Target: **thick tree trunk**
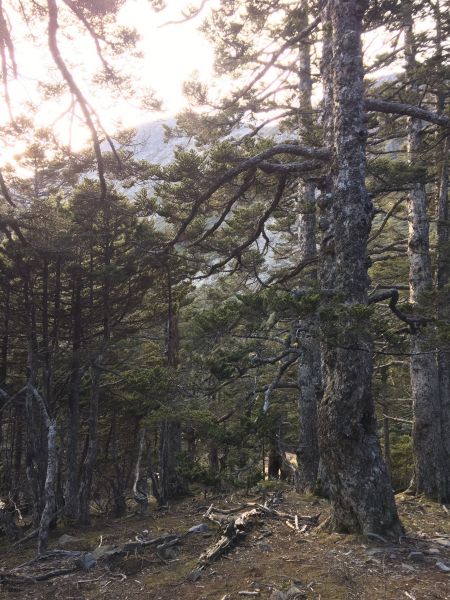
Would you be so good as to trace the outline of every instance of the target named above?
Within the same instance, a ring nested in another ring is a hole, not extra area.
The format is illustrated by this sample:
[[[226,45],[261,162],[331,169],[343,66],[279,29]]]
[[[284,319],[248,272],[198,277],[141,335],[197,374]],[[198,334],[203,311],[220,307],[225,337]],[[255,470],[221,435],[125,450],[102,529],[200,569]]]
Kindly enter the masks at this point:
[[[326,269],[329,264],[329,255],[322,243],[321,268],[322,287],[332,299],[329,310],[339,310],[339,330],[332,335],[325,319],[321,322],[324,336],[323,357],[325,393],[319,411],[319,426],[321,455],[329,480],[331,507],[331,526],[338,531],[401,535],[402,527],[398,518],[393,494],[377,437],[375,413],[371,388],[372,372],[371,346],[363,308],[367,305],[368,277],[367,241],[371,225],[372,205],[365,190],[365,164],[366,120],[363,104],[363,72],[361,50],[362,19],[367,3],[361,0],[333,0],[328,3],[329,19],[324,25],[325,30],[331,27],[334,54],[331,66],[333,93],[334,158],[332,168],[332,197],[331,212],[333,224],[332,243],[335,258],[332,276]]]
[[[297,335],[301,353],[298,363],[298,378],[299,394],[298,399],[299,439],[297,453],[298,472],[296,478],[296,490],[303,492],[312,492],[316,486],[319,462],[319,452],[317,430],[317,409],[321,394],[321,365],[318,329],[318,321],[316,315],[311,315],[298,322]],[[317,254],[316,247],[316,218],[315,185],[309,182],[300,182],[298,190],[298,220],[297,225],[300,262],[315,258]],[[300,42],[299,57],[299,143],[308,141],[308,134],[312,129],[312,88],[310,46],[308,39]],[[302,0],[299,21],[299,30],[305,29],[308,24],[309,4],[308,0]],[[317,271],[315,266],[308,276],[308,288],[317,287]]]
[[[436,278],[437,296],[437,319],[442,323],[450,323],[450,293],[449,289],[450,279],[450,231],[449,222],[450,218],[449,209],[448,187],[449,171],[449,137],[447,137],[443,146],[442,162],[437,211],[438,234],[437,255],[437,274]],[[442,453],[442,467],[439,494],[439,500],[446,503],[450,502],[450,353],[446,347],[439,349],[438,356],[438,377],[441,421]]]
[[[437,238],[436,275],[435,284],[437,295],[436,313],[439,323],[450,323],[450,224],[449,201],[449,154],[450,136],[447,135],[437,149],[437,162],[439,169],[438,193],[436,206]],[[442,456],[441,487],[439,491],[439,501],[446,503],[450,502],[450,353],[448,349],[448,344],[444,341],[438,351],[438,376],[441,418]],[[436,28],[436,53],[437,63],[443,66],[444,62],[442,45],[443,39],[443,34],[441,6],[439,0],[434,5]],[[445,108],[446,95],[445,82],[438,87],[437,100],[437,113],[443,113]]]
[[[410,372],[413,403],[413,439],[416,491],[436,498],[440,487],[441,471],[441,417],[439,393],[437,355],[433,350],[433,343],[427,330],[420,329],[411,339],[411,353]],[[422,314],[426,310],[424,299],[433,287],[432,269],[429,242],[429,221],[427,211],[427,196],[424,182],[415,182],[408,198],[408,217],[409,223],[408,246],[409,268],[410,302],[417,307]],[[422,132],[422,125],[420,120],[409,118],[408,123],[408,142],[409,160],[412,166],[420,166],[422,160],[421,155],[423,151]],[[404,29],[405,37],[406,72],[413,82],[417,66],[416,62],[415,39],[411,14],[405,16],[406,21]],[[417,84],[412,84],[413,96],[418,96]]]

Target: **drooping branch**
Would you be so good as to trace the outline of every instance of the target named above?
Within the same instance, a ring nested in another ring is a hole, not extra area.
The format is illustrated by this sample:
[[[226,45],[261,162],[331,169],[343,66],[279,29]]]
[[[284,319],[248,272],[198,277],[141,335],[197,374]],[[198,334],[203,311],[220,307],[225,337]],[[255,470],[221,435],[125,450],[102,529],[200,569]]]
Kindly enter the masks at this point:
[[[203,275],[202,277],[208,277],[216,272],[224,266],[234,258],[239,260],[244,250],[246,250],[251,244],[255,242],[262,233],[264,229],[265,224],[279,204],[283,196],[287,179],[287,175],[282,175],[279,180],[277,190],[274,199],[267,209],[262,215],[254,232],[245,242],[235,248],[227,257],[211,266],[208,271],[207,275]]]
[[[48,40],[50,52],[55,63],[62,75],[70,91],[77,100],[91,135],[97,164],[97,168],[100,185],[101,194],[100,201],[105,201],[107,193],[107,186],[105,176],[105,168],[98,135],[92,116],[92,112],[90,109],[87,101],[77,84],[61,55],[57,40],[57,32],[59,27],[58,18],[58,8],[55,0],[47,0],[48,14],[49,19],[48,28]]]
[[[236,194],[232,196],[226,205],[220,216],[211,227],[204,232],[201,237],[196,240],[192,245],[200,243],[214,233],[221,225],[224,221],[234,205],[243,195],[250,188],[254,181],[254,170],[251,170],[247,175],[243,183],[239,188]]]
[[[230,182],[237,176],[245,171],[258,168],[262,162],[264,168],[270,169],[265,160],[280,154],[290,154],[313,159],[315,160],[305,161],[296,165],[296,172],[307,172],[319,168],[323,164],[319,161],[326,161],[331,155],[329,148],[321,148],[292,144],[279,144],[241,162],[235,167],[227,171],[212,184],[209,189],[199,196],[193,204],[190,213],[182,222],[176,234],[172,240],[166,244],[166,249],[171,248],[177,243],[197,214],[201,206],[216,192],[224,185]],[[285,175],[287,174],[281,167],[278,171],[276,167],[270,172],[280,172]]]

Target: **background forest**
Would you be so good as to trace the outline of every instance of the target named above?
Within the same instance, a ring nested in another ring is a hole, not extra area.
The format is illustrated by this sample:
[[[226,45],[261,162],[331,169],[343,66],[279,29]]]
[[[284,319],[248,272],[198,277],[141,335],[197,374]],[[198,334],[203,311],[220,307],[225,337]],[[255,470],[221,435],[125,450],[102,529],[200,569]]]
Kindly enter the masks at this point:
[[[153,511],[189,494],[211,495],[287,489],[324,496],[332,501],[329,528],[348,533],[402,534],[392,491],[423,495],[441,504],[450,503],[450,346],[448,169],[450,4],[446,1],[232,0],[199,3],[181,14],[180,22],[197,19],[215,51],[216,85],[194,77],[183,86],[191,106],[165,125],[170,161],[147,161],[135,130],[112,131],[104,127],[89,86],[102,95],[140,97],[150,114],[160,108],[156,94],[140,89],[138,73],[126,74],[122,62],[135,53],[136,32],[117,25],[116,16],[125,1],[0,1],[0,49],[4,108],[9,115],[2,128],[3,146],[10,149],[0,171],[0,534],[13,541],[35,531],[40,554],[46,553],[51,529],[69,525],[87,526],[97,515],[123,516],[129,511]],[[39,81],[40,102],[70,102],[67,114],[82,122],[91,139],[83,150],[75,150],[51,128],[37,127],[32,106],[16,106],[11,86],[22,74],[16,36],[24,27],[31,42],[53,62],[53,71]],[[88,83],[70,44],[81,35],[91,39],[99,69]],[[164,2],[153,1],[154,11],[165,11]]]

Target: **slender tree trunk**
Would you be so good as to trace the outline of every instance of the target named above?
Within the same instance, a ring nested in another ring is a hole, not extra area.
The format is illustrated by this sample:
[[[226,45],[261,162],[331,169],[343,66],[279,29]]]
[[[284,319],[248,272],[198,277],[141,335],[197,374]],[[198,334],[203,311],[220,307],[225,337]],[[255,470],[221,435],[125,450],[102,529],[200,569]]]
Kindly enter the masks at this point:
[[[92,379],[88,423],[88,438],[89,438],[86,455],[83,466],[81,481],[79,492],[79,520],[81,524],[86,525],[90,524],[90,504],[92,493],[93,476],[97,458],[97,429],[98,411],[99,395],[100,375],[101,355],[93,361],[92,368]]]
[[[38,555],[44,554],[47,551],[50,526],[55,516],[56,504],[56,491],[57,465],[57,451],[56,436],[57,432],[56,423],[56,419],[49,419],[47,425],[47,470],[44,491],[44,508],[41,515],[38,539]]]
[[[5,297],[3,320],[3,327],[1,345],[0,381],[0,387],[7,388],[8,357],[9,339],[10,304],[10,282],[8,278],[6,278],[4,291]],[[3,413],[4,399],[0,394],[0,451],[2,447],[3,435]]]
[[[66,476],[64,497],[65,501],[64,510],[65,517],[71,520],[77,520],[79,512],[79,498],[78,494],[79,488],[78,465],[79,421],[79,406],[81,379],[81,363],[80,359],[81,345],[81,277],[78,272],[74,281],[72,323],[72,359],[70,385],[68,401],[67,422],[67,435]]]
[[[13,470],[11,486],[14,500],[17,500],[22,491],[22,487],[21,483],[22,477],[23,443],[23,433],[24,429],[23,425],[24,417],[24,410],[23,401],[18,401],[14,409],[14,422],[13,437],[12,458],[11,456]]]
[[[440,489],[441,469],[441,424],[437,358],[429,332],[430,327],[418,331],[411,339],[411,351],[410,372],[413,403],[413,439],[416,492],[436,498]],[[433,287],[432,269],[429,242],[429,220],[427,212],[427,196],[424,182],[415,182],[408,197],[408,214],[409,226],[408,243],[410,302],[417,307],[420,312],[426,312],[426,295],[430,293]],[[409,160],[412,166],[422,165],[423,137],[421,120],[409,118],[408,123],[408,142]],[[416,53],[412,17],[410,11],[406,9],[404,30],[405,38],[406,70],[407,77],[413,81],[416,77]],[[412,83],[412,95],[417,98],[419,94],[417,83]]]
[[[159,463],[160,469],[160,497],[165,505],[169,499],[178,497],[182,495],[186,492],[186,483],[177,471],[177,460],[181,452],[181,425],[178,420],[163,420],[160,429]],[[176,372],[179,362],[179,341],[178,314],[175,301],[173,297],[173,288],[171,276],[170,266],[167,266],[167,275],[168,310],[167,319],[167,359],[168,365]]]
[[[282,458],[280,454],[277,441],[275,438],[275,434],[273,433],[269,440],[268,457],[268,479],[279,479],[282,466]]]
[[[302,492],[311,492],[316,488],[319,462],[319,453],[317,427],[317,409],[321,394],[321,366],[317,315],[311,315],[299,321],[297,331],[297,337],[301,351],[301,355],[298,362],[298,379],[299,393],[298,397],[299,439],[297,453],[298,472],[296,478],[296,489]],[[316,244],[316,218],[315,185],[309,182],[300,182],[298,190],[298,220],[297,225],[300,262],[315,259],[317,255]],[[305,40],[300,43],[299,56],[299,138],[301,143],[307,141],[308,132],[312,131],[312,87],[310,49],[309,41]],[[308,0],[302,0],[299,21],[299,30],[305,29],[308,24],[309,4]],[[307,279],[309,289],[317,287],[317,270],[314,265]]]
[[[133,487],[133,496],[140,509],[141,514],[145,513],[148,507],[148,494],[146,481],[146,477],[141,477],[141,463],[144,455],[146,431],[145,427],[142,427],[139,437],[139,442],[138,453],[135,465]]]
[[[4,387],[7,379],[8,365],[9,332],[10,314],[10,294],[11,292],[9,279],[6,279],[5,286],[5,302],[3,311],[3,326],[1,348],[0,382],[0,386]]]
[[[321,323],[324,336],[323,356],[325,393],[319,410],[320,451],[329,480],[331,507],[331,527],[338,531],[400,535],[403,530],[398,518],[392,490],[378,440],[374,404],[371,388],[372,372],[372,351],[365,315],[361,317],[362,308],[367,305],[368,277],[367,241],[372,219],[372,205],[365,188],[365,166],[366,118],[363,105],[363,75],[361,42],[362,20],[367,4],[362,0],[333,0],[328,3],[329,19],[323,24],[326,30],[331,27],[333,46],[333,58],[329,72],[332,76],[332,83],[325,79],[324,86],[332,85],[334,97],[332,120],[334,131],[331,212],[333,223],[332,246],[335,259],[331,277],[327,269],[329,256],[322,242],[321,263],[321,287],[332,299],[330,308],[339,308],[340,315],[339,330],[332,336],[325,320]]]
[[[36,358],[37,352],[36,321],[34,300],[30,282],[29,273],[24,276],[24,297],[25,319],[27,346],[27,361],[26,370],[27,386],[25,407],[26,417],[26,472],[32,499],[32,513],[33,523],[36,528],[39,524],[44,505],[44,500],[43,496],[47,461],[47,450],[42,445],[43,435],[45,431],[42,421],[42,416],[35,404],[32,390],[36,387],[37,375],[37,362]]]

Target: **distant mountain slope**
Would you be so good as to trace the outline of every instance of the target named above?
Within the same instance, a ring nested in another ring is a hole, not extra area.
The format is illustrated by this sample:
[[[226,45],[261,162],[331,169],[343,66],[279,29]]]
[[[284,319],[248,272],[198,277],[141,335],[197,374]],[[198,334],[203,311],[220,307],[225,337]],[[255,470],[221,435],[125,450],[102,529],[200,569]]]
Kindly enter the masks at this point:
[[[138,126],[135,140],[137,145],[135,153],[136,158],[143,159],[155,164],[166,165],[173,159],[175,148],[179,145],[189,147],[194,144],[185,138],[175,138],[165,142],[165,131],[164,126],[175,126],[176,121],[174,117],[167,119],[163,119],[150,122]]]

